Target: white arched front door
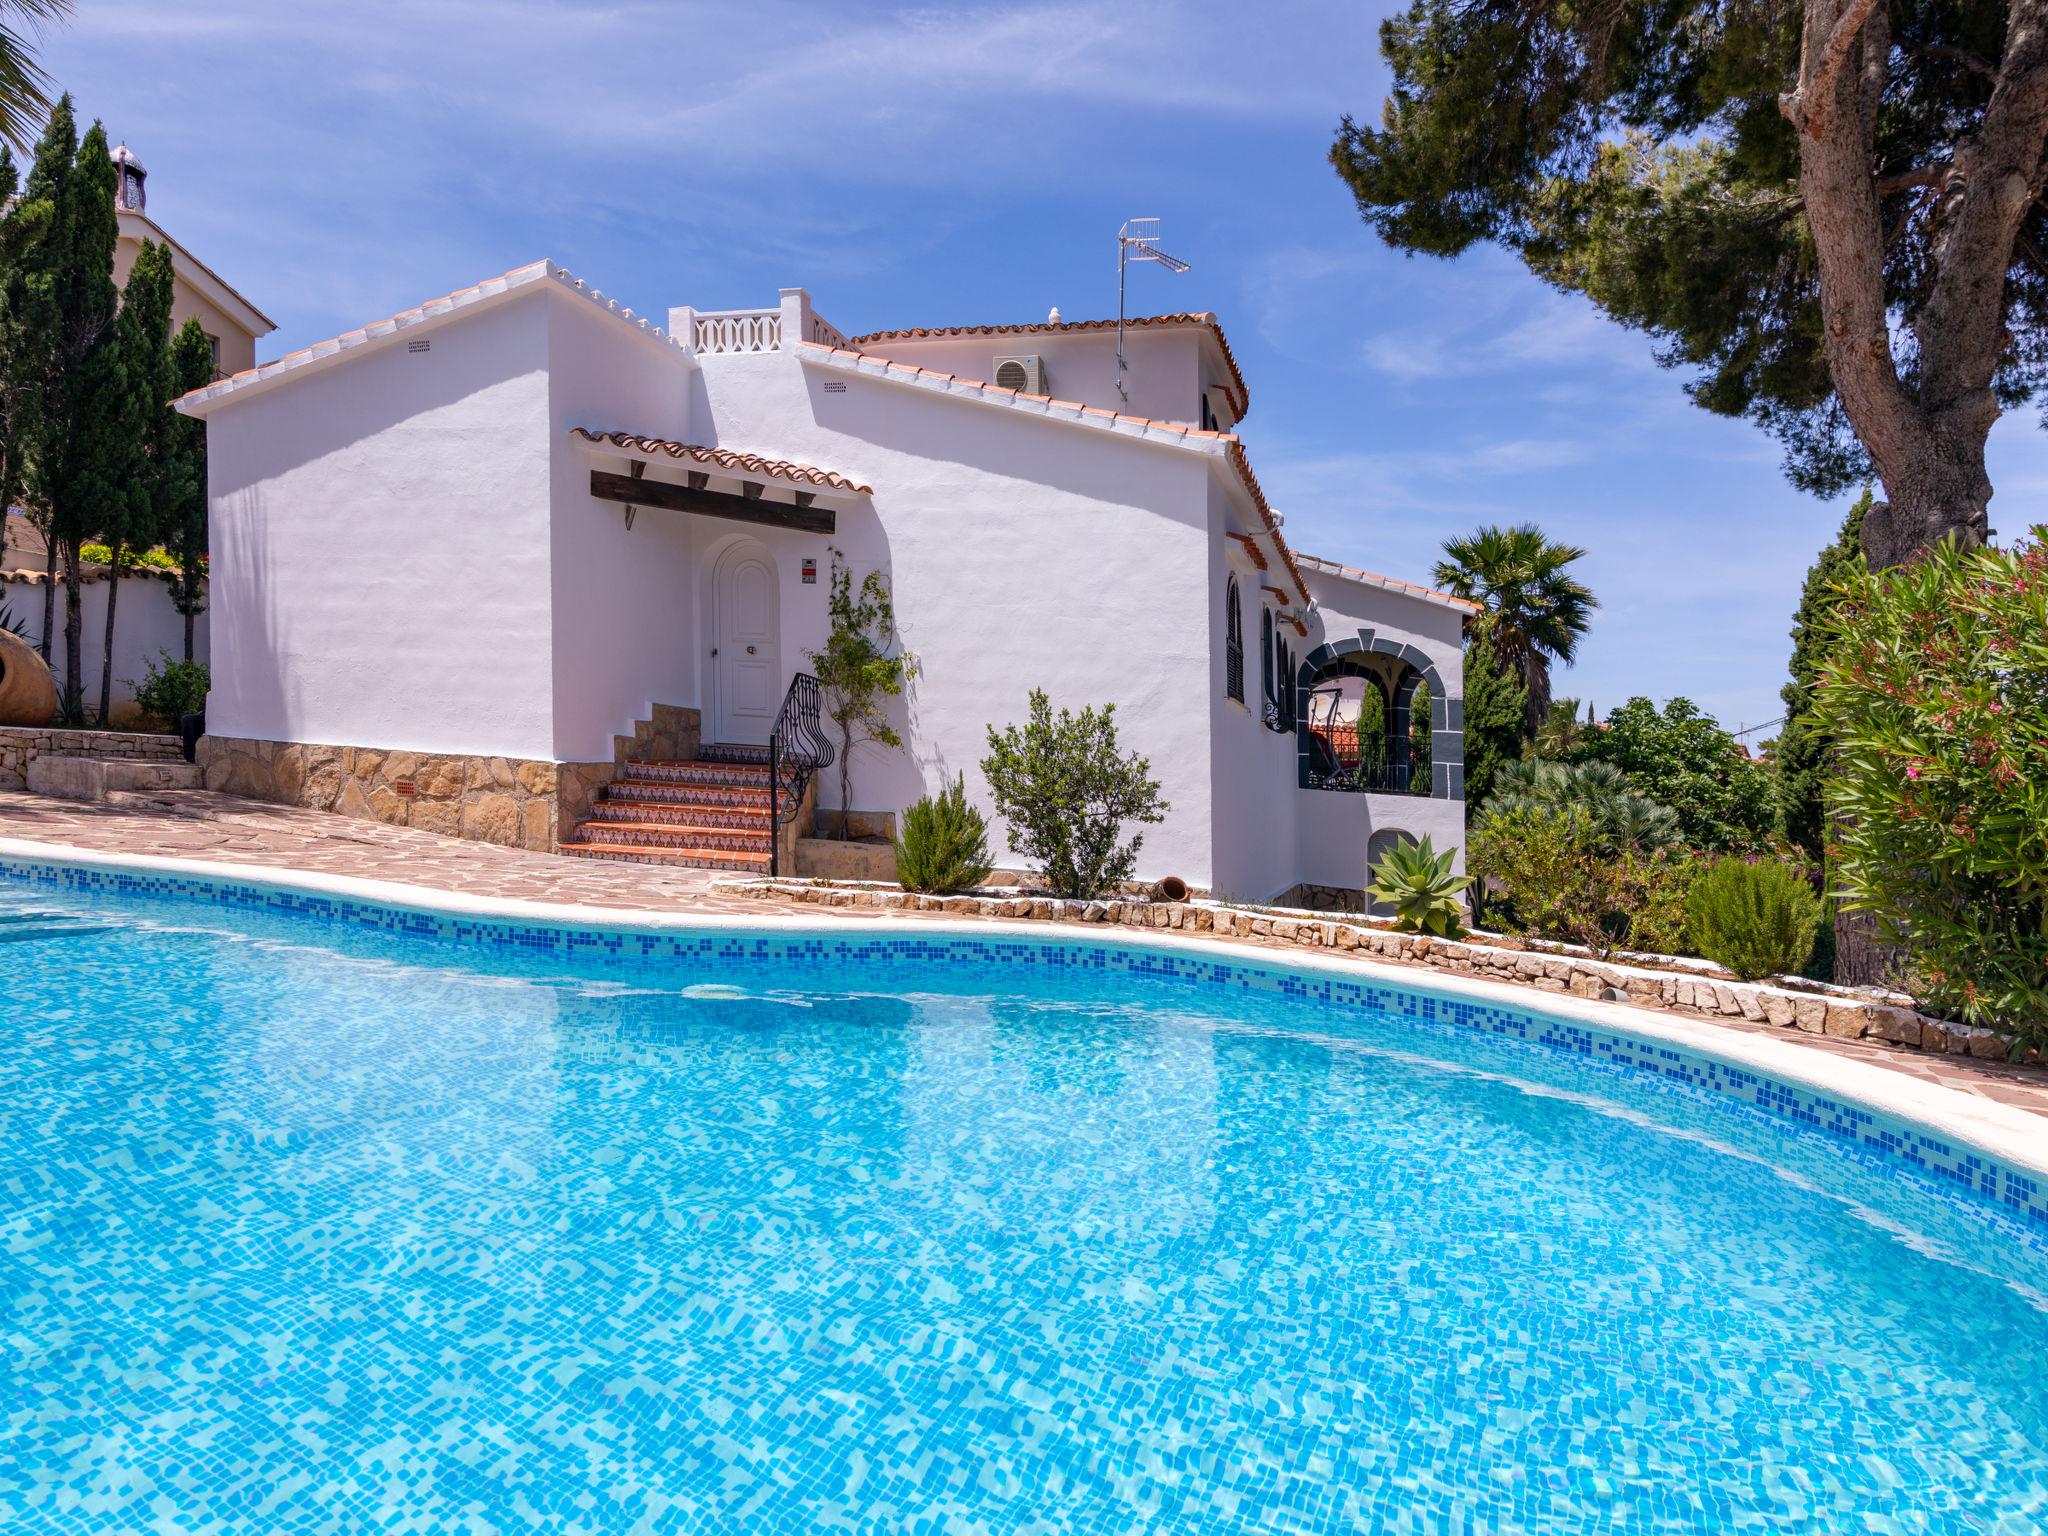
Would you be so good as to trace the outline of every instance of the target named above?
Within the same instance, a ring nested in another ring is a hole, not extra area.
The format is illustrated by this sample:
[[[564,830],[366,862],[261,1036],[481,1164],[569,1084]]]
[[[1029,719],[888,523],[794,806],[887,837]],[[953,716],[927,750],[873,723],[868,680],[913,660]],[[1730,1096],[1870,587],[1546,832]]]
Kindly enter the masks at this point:
[[[768,741],[781,700],[782,676],[779,655],[779,588],[774,560],[760,544],[748,540],[729,549],[719,561],[714,576],[713,736],[717,743],[764,745]]]

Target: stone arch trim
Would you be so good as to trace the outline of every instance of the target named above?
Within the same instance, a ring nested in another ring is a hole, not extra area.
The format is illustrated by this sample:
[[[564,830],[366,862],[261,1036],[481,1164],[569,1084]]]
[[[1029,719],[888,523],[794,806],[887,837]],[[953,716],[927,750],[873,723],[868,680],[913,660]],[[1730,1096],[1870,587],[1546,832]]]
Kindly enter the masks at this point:
[[[1409,708],[1418,682],[1426,679],[1430,685],[1432,748],[1432,780],[1429,798],[1462,800],[1464,796],[1462,748],[1462,696],[1450,696],[1430,656],[1411,643],[1379,637],[1371,629],[1362,629],[1352,636],[1336,638],[1319,645],[1300,661],[1295,680],[1298,785],[1310,788],[1309,763],[1308,694],[1315,676],[1329,663],[1351,655],[1379,654],[1394,657],[1411,669],[1396,683],[1392,702],[1399,709]]]

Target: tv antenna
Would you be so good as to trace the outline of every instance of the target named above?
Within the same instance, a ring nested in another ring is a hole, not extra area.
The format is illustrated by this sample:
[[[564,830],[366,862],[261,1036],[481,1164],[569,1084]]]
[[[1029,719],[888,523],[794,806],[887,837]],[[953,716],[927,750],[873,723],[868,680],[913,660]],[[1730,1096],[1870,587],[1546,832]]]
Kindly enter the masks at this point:
[[[1115,381],[1118,394],[1125,404],[1129,403],[1124,378],[1128,368],[1124,352],[1126,270],[1131,261],[1150,261],[1164,266],[1170,273],[1181,274],[1190,270],[1190,264],[1157,248],[1160,220],[1156,217],[1128,219],[1119,231],[1118,242],[1119,298]]]

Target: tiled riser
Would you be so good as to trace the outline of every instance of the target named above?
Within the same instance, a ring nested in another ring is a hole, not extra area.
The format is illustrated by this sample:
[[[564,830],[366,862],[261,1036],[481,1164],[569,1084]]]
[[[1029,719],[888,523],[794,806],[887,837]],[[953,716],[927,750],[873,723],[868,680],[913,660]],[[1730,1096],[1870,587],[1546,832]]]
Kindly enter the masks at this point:
[[[1646,1072],[1735,1100],[1775,1117],[1822,1132],[1994,1204],[2048,1244],[2048,1183],[1926,1130],[1889,1120],[1859,1106],[1667,1045],[1532,1012],[1318,974],[1130,946],[1025,938],[906,934],[747,934],[727,932],[643,932],[533,925],[440,914],[243,883],[0,858],[0,877],[133,897],[195,901],[222,908],[278,911],[404,937],[453,942],[477,950],[631,963],[640,960],[709,964],[764,963],[811,970],[840,984],[862,967],[937,977],[948,967],[1001,968],[1018,974],[1091,972],[1250,993],[1278,994],[1313,1010],[1389,1012],[1541,1044],[1608,1066]]]

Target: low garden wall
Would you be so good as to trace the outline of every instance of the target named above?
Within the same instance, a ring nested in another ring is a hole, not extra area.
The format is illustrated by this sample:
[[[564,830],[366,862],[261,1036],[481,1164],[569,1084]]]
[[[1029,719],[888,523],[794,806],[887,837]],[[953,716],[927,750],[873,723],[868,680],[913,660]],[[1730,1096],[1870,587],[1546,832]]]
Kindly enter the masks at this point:
[[[0,789],[26,789],[29,763],[38,756],[85,757],[171,763],[183,761],[182,743],[176,736],[114,731],[97,731],[15,726],[0,728]]]
[[[1063,921],[1211,934],[1344,952],[1427,966],[1452,974],[1524,984],[1541,990],[1763,1024],[1841,1039],[1864,1039],[1940,1053],[2003,1060],[2009,1056],[2004,1038],[1993,1031],[1926,1017],[1903,994],[1871,993],[1794,981],[1745,983],[1699,961],[1679,971],[1601,959],[1555,947],[1541,950],[1477,936],[1457,941],[1397,932],[1370,919],[1337,920],[1316,912],[1244,908],[1206,901],[1174,903],[1134,899],[1073,901],[1027,891],[932,897],[874,885],[857,886],[768,881],[721,882],[726,890],[824,906],[911,910],[992,918]],[[2030,1049],[2021,1060],[2038,1063],[2042,1053]]]

